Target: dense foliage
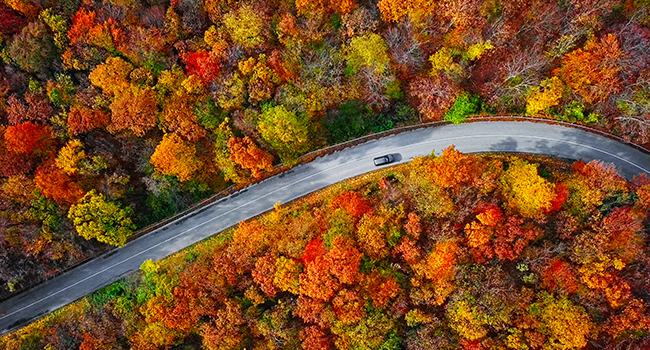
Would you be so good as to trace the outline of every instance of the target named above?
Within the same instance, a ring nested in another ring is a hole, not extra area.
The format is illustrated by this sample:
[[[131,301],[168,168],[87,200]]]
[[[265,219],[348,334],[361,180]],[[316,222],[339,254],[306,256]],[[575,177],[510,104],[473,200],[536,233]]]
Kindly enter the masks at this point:
[[[587,123],[639,143],[650,142],[650,5],[647,0],[436,0],[363,0],[151,0],[86,0],[3,0],[0,4],[0,258],[0,296],[26,287],[107,249],[123,240],[83,239],[103,236],[86,232],[73,222],[70,210],[94,190],[108,206],[121,209],[130,232],[167,217],[234,183],[242,185],[264,178],[277,163],[295,164],[305,152],[397,126],[444,119],[458,124],[471,115],[515,114]],[[535,211],[549,203],[516,203]],[[511,183],[516,198],[516,182]]]
[[[159,262],[145,261],[139,274],[113,284],[21,330],[0,339],[0,349],[221,349],[394,349],[644,349],[650,347],[650,319],[647,312],[649,280],[646,226],[650,207],[650,179],[644,176],[627,183],[612,167],[596,161],[568,163],[536,157],[462,155],[451,147],[438,157],[416,158],[413,162],[353,179],[326,189],[247,222]]]

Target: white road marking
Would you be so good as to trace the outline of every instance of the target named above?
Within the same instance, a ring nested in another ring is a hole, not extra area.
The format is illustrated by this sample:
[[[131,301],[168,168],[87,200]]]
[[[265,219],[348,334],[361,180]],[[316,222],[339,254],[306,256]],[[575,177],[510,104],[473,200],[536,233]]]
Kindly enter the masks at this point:
[[[193,230],[220,218],[232,212],[266,197],[313,177],[340,167],[366,159],[375,157],[378,153],[371,156],[367,156],[334,166],[330,167],[289,184],[252,200],[215,217],[207,220],[167,239],[157,244],[118,262],[64,288],[1,317],[0,320],[15,314],[35,305],[78,285],[123,263],[143,254],[183,235]],[[514,135],[494,135],[477,135],[453,137],[425,141],[398,147],[391,149],[392,151],[432,143],[465,139],[499,137],[505,137],[526,138],[553,141],[579,146],[603,153],[629,164],[641,170],[646,173],[650,173],[647,169],[615,154],[609,152],[598,148],[570,141],[546,137]],[[288,201],[289,202],[305,195],[301,195],[293,198]],[[167,225],[168,226],[184,218],[179,219]]]

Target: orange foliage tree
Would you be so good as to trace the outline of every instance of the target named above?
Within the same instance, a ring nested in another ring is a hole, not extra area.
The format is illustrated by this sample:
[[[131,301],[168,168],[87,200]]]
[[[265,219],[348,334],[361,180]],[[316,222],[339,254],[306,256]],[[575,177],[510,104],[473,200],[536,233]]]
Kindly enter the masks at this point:
[[[355,0],[297,0],[295,3],[297,12],[300,14],[304,14],[312,12],[319,13],[327,12],[332,11],[342,14],[350,12],[355,6]]]
[[[562,65],[555,73],[572,89],[583,98],[586,103],[594,103],[602,101],[611,94],[619,92],[622,88],[620,79],[618,75],[620,71],[620,61],[624,55],[620,48],[616,36],[612,34],[608,34],[599,40],[592,39],[588,41],[583,49],[578,49],[567,54],[562,61]]]
[[[202,166],[202,162],[197,158],[195,146],[185,141],[175,134],[166,134],[152,155],[150,160],[151,164],[164,174],[178,176],[180,181],[188,181]]]
[[[53,150],[53,142],[50,128],[47,126],[43,126],[30,122],[26,122],[21,124],[8,126],[4,134],[5,146],[8,150],[16,154],[28,156],[32,154],[38,156],[46,155]]]
[[[61,204],[65,204],[69,205],[77,202],[77,200],[83,197],[84,193],[80,186],[69,176],[65,174],[62,170],[55,166],[53,161],[40,166],[37,170],[34,179],[37,186],[43,195],[56,201]]]
[[[230,160],[241,166],[245,169],[250,170],[253,177],[258,179],[262,177],[262,171],[271,171],[272,169],[273,155],[258,147],[250,137],[246,136],[244,138],[232,137],[229,139],[227,144],[230,151]]]

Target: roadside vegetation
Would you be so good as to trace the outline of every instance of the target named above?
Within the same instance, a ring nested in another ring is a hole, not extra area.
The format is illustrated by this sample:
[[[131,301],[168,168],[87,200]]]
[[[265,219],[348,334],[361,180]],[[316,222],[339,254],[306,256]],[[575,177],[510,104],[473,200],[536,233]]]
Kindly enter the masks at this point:
[[[650,318],[646,315],[650,284],[646,229],[650,204],[650,179],[644,176],[626,182],[612,167],[598,162],[572,164],[543,157],[503,155],[463,155],[451,147],[440,156],[418,158],[407,164],[384,169],[334,185],[246,222],[158,262],[146,261],[138,273],[104,288],[20,330],[0,338],[0,349],[303,349],[307,350],[346,349],[418,350],[439,349],[639,349],[650,347]]]

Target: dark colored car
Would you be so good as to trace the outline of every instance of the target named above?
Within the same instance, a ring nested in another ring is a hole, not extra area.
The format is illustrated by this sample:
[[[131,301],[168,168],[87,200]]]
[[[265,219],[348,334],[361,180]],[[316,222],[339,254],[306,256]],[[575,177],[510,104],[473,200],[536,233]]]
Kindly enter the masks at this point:
[[[378,166],[386,164],[391,163],[395,160],[394,159],[393,155],[388,154],[383,156],[377,157],[373,159],[375,166]]]

